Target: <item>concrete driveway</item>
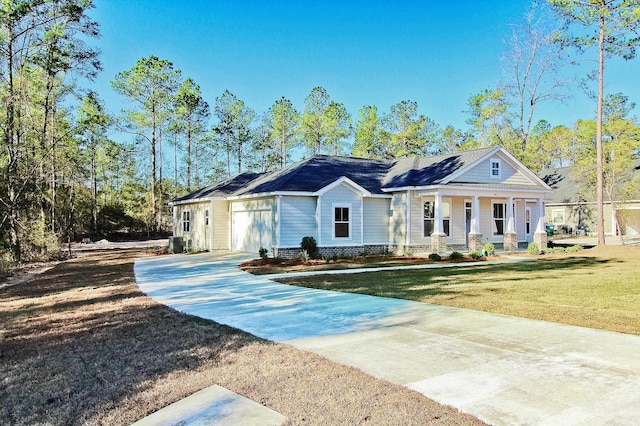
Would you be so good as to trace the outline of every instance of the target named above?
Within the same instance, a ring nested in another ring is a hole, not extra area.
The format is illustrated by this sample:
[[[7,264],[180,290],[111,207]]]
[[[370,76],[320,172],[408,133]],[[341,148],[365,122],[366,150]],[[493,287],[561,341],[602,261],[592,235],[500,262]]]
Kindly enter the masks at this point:
[[[609,424],[636,425],[640,416],[640,337],[454,308],[398,300],[307,289],[283,285],[239,271],[235,266],[243,260],[243,256],[204,254],[166,256],[136,260],[135,269],[136,279],[141,289],[156,300],[180,311],[239,328],[266,339],[287,343],[418,391],[435,400],[452,406],[492,424],[593,425]]]

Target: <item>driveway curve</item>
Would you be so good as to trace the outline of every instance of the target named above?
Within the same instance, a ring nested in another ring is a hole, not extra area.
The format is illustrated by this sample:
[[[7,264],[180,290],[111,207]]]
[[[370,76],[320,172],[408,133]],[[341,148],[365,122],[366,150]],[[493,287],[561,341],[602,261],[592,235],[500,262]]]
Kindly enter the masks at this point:
[[[265,339],[288,343],[387,380],[412,388],[437,401],[452,406],[492,424],[593,425],[607,424],[636,425],[640,416],[640,337],[501,315],[392,299],[301,288],[281,284],[240,271],[235,266],[247,257],[235,254],[203,254],[199,255],[179,255],[137,259],[135,265],[136,280],[142,291],[159,302],[183,312],[239,328]]]

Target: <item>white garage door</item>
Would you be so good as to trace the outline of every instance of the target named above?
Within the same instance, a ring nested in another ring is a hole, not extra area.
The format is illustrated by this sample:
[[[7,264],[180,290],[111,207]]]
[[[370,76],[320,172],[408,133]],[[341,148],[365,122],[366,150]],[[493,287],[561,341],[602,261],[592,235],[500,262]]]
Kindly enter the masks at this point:
[[[253,210],[251,211],[235,211],[232,215],[232,250],[245,252],[258,253],[260,246],[271,250],[272,242],[272,222],[270,210]]]

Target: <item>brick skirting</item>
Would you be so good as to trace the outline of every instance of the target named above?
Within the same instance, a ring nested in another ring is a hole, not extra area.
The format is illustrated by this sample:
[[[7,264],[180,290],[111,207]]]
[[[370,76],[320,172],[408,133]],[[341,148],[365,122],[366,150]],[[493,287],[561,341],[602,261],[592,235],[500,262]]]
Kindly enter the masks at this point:
[[[331,258],[335,256],[340,257],[351,257],[360,256],[364,253],[371,254],[378,254],[383,253],[386,248],[396,255],[401,255],[410,253],[423,255],[433,253],[435,248],[431,245],[413,245],[409,246],[399,245],[363,245],[361,246],[318,247],[320,257]],[[469,248],[462,244],[456,244],[446,245],[446,251],[438,254],[445,255],[450,252],[457,251],[463,253],[469,253],[475,251],[482,251],[483,244],[481,240],[482,236],[478,233],[477,238],[470,238]],[[275,258],[291,259],[300,257],[301,247],[287,247],[285,248],[272,248],[271,252],[271,256]],[[510,251],[514,251],[515,248],[522,250],[527,248],[528,242],[515,242]],[[495,242],[494,245],[498,251],[502,251],[506,250],[504,243]],[[474,241],[480,247],[474,251],[471,246]],[[546,237],[544,246],[546,249]]]

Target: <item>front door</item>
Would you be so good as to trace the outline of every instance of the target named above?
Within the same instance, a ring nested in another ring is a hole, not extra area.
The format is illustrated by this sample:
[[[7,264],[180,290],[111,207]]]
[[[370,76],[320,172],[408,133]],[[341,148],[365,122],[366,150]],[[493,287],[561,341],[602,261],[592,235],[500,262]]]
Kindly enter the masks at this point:
[[[525,210],[525,232],[527,239],[528,242],[532,241],[530,237],[531,237],[532,233],[531,214],[531,207],[526,207]]]

